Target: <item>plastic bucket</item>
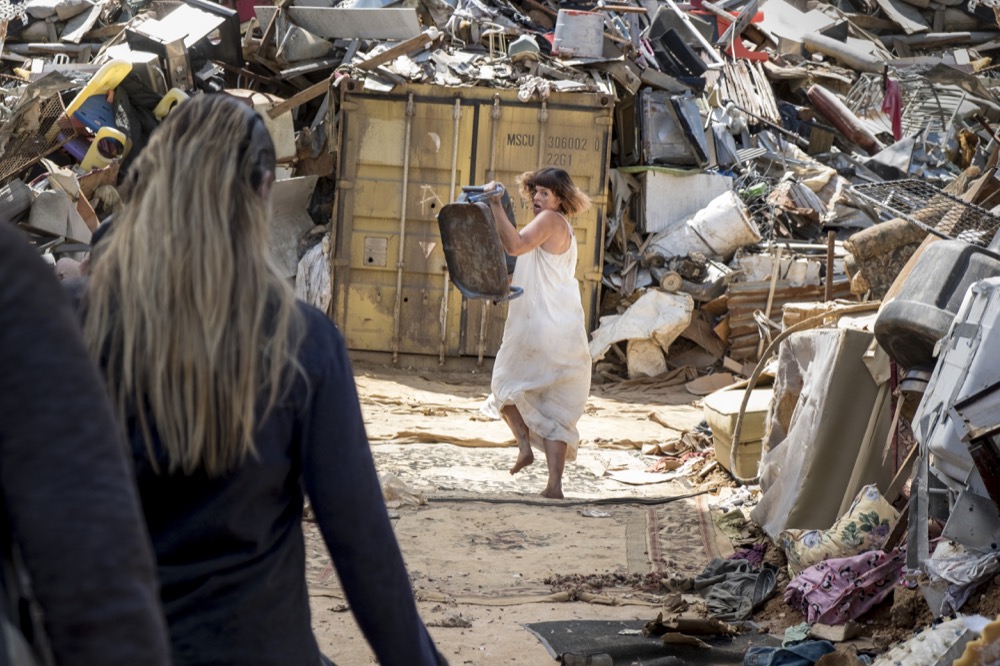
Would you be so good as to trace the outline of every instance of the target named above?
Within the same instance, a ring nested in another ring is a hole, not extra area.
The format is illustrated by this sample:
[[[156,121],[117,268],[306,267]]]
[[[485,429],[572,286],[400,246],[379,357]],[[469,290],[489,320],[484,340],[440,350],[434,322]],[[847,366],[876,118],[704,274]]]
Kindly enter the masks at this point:
[[[688,224],[694,232],[711,250],[712,254],[728,259],[741,247],[755,244],[761,241],[761,234],[756,225],[748,215],[744,205],[735,192],[729,191],[715,198],[704,208],[696,214]]]

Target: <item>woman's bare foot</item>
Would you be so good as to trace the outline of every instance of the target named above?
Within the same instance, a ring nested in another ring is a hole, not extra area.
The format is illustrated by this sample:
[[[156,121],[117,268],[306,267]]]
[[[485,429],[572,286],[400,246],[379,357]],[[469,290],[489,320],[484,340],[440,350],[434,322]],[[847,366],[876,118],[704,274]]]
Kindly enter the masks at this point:
[[[534,462],[534,456],[530,444],[530,432],[520,413],[514,405],[508,405],[501,409],[501,415],[512,431],[518,444],[519,451],[517,460],[515,464],[509,471],[512,476],[522,469]]]
[[[519,447],[519,454],[515,465],[508,470],[512,476],[525,467],[531,465],[534,461],[534,456],[529,444],[526,450],[523,448]]]
[[[548,470],[548,479],[546,487],[540,495],[550,499],[563,499],[562,484],[562,478],[568,447],[565,442],[548,439],[543,440]]]

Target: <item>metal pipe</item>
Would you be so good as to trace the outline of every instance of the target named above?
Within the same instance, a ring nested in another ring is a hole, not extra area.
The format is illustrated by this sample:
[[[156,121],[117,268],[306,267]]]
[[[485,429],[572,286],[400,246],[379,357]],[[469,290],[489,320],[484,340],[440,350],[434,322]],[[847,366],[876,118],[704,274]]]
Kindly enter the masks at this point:
[[[836,231],[830,230],[827,237],[826,277],[825,280],[825,302],[833,301],[833,287],[834,255],[835,249]]]
[[[489,311],[492,304],[490,300],[481,300],[481,313],[480,332],[478,346],[477,367],[483,366],[485,347],[485,341]]]
[[[499,95],[494,95],[494,103],[491,112],[491,131],[489,167],[487,178],[492,181],[496,179],[497,134],[499,122],[501,115],[500,99]],[[485,300],[481,300],[481,321],[477,354],[477,367],[482,367],[484,359],[488,314],[491,303]]]
[[[448,202],[452,204],[455,200],[455,194],[457,182],[457,170],[458,148],[460,133],[461,105],[461,97],[455,97],[453,116],[454,121],[453,130],[453,145],[449,197]],[[443,273],[442,298],[440,315],[441,321],[441,334],[439,352],[439,366],[444,366],[447,343],[447,325],[449,310],[449,276],[447,266],[444,266]]]
[[[539,141],[537,167],[540,168],[546,166],[543,162],[545,138],[545,129],[548,119],[547,101],[542,100],[538,116],[539,126]]]
[[[816,33],[810,33],[802,36],[802,43],[808,52],[815,53],[820,53],[831,57],[857,71],[880,74],[887,68],[885,61],[830,37]]]
[[[865,150],[870,155],[874,155],[885,147],[867,128],[854,113],[829,90],[818,84],[814,84],[807,89],[806,94],[811,103],[847,138]]]
[[[398,251],[396,290],[394,312],[392,347],[392,363],[397,365],[398,361],[400,338],[400,323],[402,299],[402,291],[403,271],[405,266],[406,212],[407,205],[410,152],[410,141],[414,111],[414,94],[410,93],[407,100],[404,143],[402,187]]]

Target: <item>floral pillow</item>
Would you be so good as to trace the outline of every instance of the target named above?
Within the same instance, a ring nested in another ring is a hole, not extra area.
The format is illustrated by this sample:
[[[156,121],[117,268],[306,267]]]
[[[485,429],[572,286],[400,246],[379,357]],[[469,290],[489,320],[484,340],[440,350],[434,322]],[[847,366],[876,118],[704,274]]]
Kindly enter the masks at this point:
[[[861,489],[846,513],[828,530],[806,530],[788,529],[779,534],[779,542],[786,552],[790,574],[794,577],[807,568],[827,559],[846,557],[881,548],[898,516],[898,512],[882,497],[875,485],[868,485]]]

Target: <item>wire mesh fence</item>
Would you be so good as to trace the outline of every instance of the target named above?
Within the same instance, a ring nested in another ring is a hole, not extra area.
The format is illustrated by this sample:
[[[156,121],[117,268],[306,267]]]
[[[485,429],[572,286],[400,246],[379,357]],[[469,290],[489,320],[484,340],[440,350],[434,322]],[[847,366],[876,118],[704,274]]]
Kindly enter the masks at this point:
[[[32,129],[28,131],[20,131],[9,137],[0,152],[0,181],[5,180],[36,163],[45,156],[69,142],[75,136],[75,132],[65,119],[64,108],[59,95],[53,95],[39,103],[38,111],[31,121]]]
[[[854,185],[851,190],[855,195],[891,216],[904,219],[940,237],[959,240],[984,248],[989,246],[1000,227],[1000,218],[983,208],[966,202],[921,180],[908,179],[886,182]]]

